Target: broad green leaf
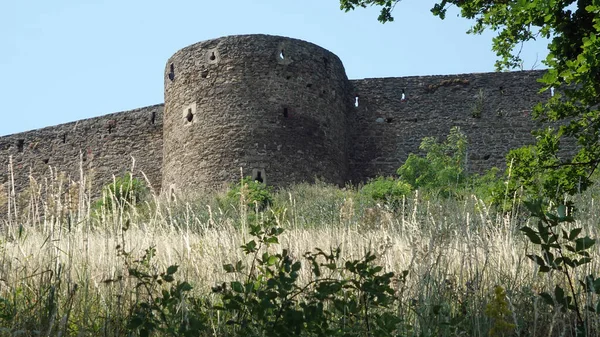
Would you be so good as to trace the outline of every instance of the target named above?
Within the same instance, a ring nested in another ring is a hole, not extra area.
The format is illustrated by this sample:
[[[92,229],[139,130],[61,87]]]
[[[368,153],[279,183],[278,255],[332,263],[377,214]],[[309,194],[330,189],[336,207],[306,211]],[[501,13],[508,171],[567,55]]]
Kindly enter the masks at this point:
[[[236,264],[235,269],[236,272],[240,272],[243,271],[244,267],[242,261],[240,260],[238,260]]]
[[[232,290],[238,293],[242,293],[244,292],[244,288],[241,283],[242,282],[237,281],[233,281],[232,283],[231,281],[231,286]]]
[[[556,285],[555,288],[554,292],[554,296],[557,302],[561,304],[565,304],[568,303],[566,298],[565,297],[565,293],[563,289],[560,286]]]
[[[581,233],[582,229],[583,228],[576,228],[572,230],[571,229],[570,235],[569,233],[568,239],[572,241],[573,240]]]
[[[576,266],[578,266],[589,263],[593,260],[592,259],[588,257],[586,257],[578,260],[574,260]]]
[[[274,237],[270,237],[265,240],[266,243],[273,244],[278,244],[279,242],[277,237],[273,236]]]
[[[525,255],[533,261],[537,263],[540,266],[545,266],[545,262],[543,258],[537,255],[531,254],[529,255]]]
[[[595,244],[595,240],[590,238],[591,237],[587,236],[583,238],[579,238],[575,240],[576,245],[575,249],[577,250],[575,251],[582,251],[588,249],[594,245]]]
[[[552,297],[549,293],[545,292],[541,292],[543,293],[540,293],[540,297],[548,304],[552,306],[556,305],[555,304],[554,301]]]
[[[170,274],[171,275],[176,273],[178,269],[178,265],[172,265],[167,268],[167,274]]]
[[[224,264],[223,267],[224,271],[228,272],[226,273],[231,273],[235,272],[235,269],[233,265],[231,264]]]
[[[564,263],[570,267],[574,268],[575,266],[576,268],[576,263],[570,258],[566,256],[563,259]]]
[[[528,227],[522,227],[520,230],[525,233],[525,234],[529,239],[532,243],[537,244],[541,244],[542,241],[537,232],[532,229]]]
[[[271,257],[270,255],[267,261],[267,265],[269,266],[272,266],[276,264],[278,261],[278,260],[277,256],[275,256],[271,255]]]
[[[323,264],[323,266],[331,270],[335,270],[337,267],[338,266],[334,263],[331,263],[327,264]]]
[[[185,292],[190,291],[194,288],[187,282],[183,282],[178,285],[178,291],[181,292]]]

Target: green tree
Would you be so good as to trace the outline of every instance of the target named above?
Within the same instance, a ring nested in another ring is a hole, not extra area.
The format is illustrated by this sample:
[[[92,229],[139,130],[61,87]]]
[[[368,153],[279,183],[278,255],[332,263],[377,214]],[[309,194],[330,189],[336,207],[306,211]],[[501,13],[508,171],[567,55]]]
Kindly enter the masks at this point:
[[[497,53],[496,69],[501,70],[517,68],[522,64],[519,46],[529,41],[541,38],[549,39],[549,54],[543,62],[549,68],[541,80],[545,90],[554,89],[556,94],[547,101],[539,104],[534,108],[534,116],[544,122],[558,122],[562,126],[540,130],[536,134],[539,144],[512,154],[513,158],[520,155],[525,157],[515,160],[525,165],[514,170],[513,177],[527,188],[540,191],[540,186],[527,186],[528,181],[534,181],[524,174],[534,169],[537,175],[553,175],[551,179],[543,181],[547,185],[550,181],[556,184],[549,198],[556,199],[562,195],[587,188],[590,184],[590,177],[600,161],[600,60],[600,1],[596,0],[437,0],[430,11],[443,20],[449,7],[456,6],[460,11],[461,16],[474,22],[468,33],[479,34],[488,29],[496,32],[492,49]],[[393,21],[392,11],[401,0],[340,0],[341,9],[347,11],[360,7],[375,6],[381,7],[379,22]],[[570,151],[570,156],[561,151],[561,137],[571,137],[578,146],[578,151]],[[530,156],[535,160],[523,160]]]
[[[498,70],[514,68],[520,65],[521,61],[517,46],[540,37],[549,39],[549,55],[543,63],[549,68],[541,80],[544,85],[544,91],[554,87],[556,94],[534,108],[534,116],[545,122],[560,122],[558,127],[536,131],[537,144],[512,151],[508,157],[512,164],[517,182],[532,192],[542,195],[546,200],[537,200],[525,203],[528,209],[537,220],[537,226],[520,228],[533,244],[540,247],[541,254],[526,255],[537,264],[541,273],[562,273],[568,286],[567,291],[558,283],[553,294],[543,292],[539,295],[548,304],[565,313],[569,311],[576,313],[576,336],[596,336],[587,323],[587,312],[599,314],[600,302],[595,295],[600,295],[600,279],[591,274],[578,282],[585,293],[595,294],[586,304],[579,302],[581,290],[577,290],[573,270],[593,261],[588,251],[597,241],[587,236],[581,238],[582,228],[572,228],[564,224],[576,222],[567,206],[560,204],[563,194],[571,194],[589,187],[590,177],[600,162],[600,37],[600,0],[442,0],[436,2],[431,10],[433,14],[443,19],[449,6],[454,5],[460,9],[462,17],[474,20],[474,24],[469,33],[480,33],[485,29],[490,29],[498,33],[493,40],[493,48],[498,57],[496,64]],[[375,0],[340,0],[342,9],[348,10],[369,5],[383,6],[379,19],[383,22],[392,21],[391,11],[400,0],[379,1]],[[564,136],[574,138],[579,150],[573,155],[559,155],[561,140]],[[550,212],[546,203],[548,199],[560,202],[556,212]],[[498,312],[488,310],[488,315],[497,316]]]
[[[468,144],[466,135],[461,131],[459,127],[453,127],[444,141],[440,143],[435,137],[425,137],[422,141],[419,148],[426,153],[425,157],[417,155],[411,153],[404,164],[396,171],[401,180],[418,189],[422,188],[430,191],[434,191],[446,197],[451,195],[461,188],[464,188],[467,178],[467,173],[465,169],[465,162]]]

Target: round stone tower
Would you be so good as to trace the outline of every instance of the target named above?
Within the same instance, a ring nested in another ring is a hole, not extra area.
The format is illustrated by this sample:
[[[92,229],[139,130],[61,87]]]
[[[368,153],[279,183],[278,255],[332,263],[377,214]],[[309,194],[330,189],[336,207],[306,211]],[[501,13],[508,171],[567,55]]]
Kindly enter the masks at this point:
[[[240,178],[240,167],[245,176],[251,176],[270,185],[283,186],[298,182],[313,181],[318,178],[331,183],[342,184],[346,181],[348,170],[346,128],[346,115],[352,107],[350,85],[341,62],[336,55],[312,43],[283,37],[263,35],[243,35],[226,37],[197,43],[175,53],[167,62],[165,72],[165,105],[163,133],[164,148],[162,188],[179,191],[201,191],[217,187]]]

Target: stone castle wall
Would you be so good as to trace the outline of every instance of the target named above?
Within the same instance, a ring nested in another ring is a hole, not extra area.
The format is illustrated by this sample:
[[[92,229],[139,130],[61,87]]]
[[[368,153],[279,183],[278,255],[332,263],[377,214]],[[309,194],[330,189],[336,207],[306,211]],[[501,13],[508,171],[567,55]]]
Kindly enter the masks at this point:
[[[18,192],[29,186],[30,171],[33,177],[41,183],[51,177],[50,166],[55,173],[54,178],[59,174],[72,181],[79,181],[82,169],[88,177],[93,191],[99,191],[101,186],[112,180],[113,175],[120,175],[131,170],[133,162],[131,157],[135,158],[134,173],[143,178],[140,172],[144,172],[155,190],[160,191],[161,180],[163,105],[155,105],[134,110],[97,117],[26,132],[0,137],[0,163],[2,170],[0,177],[0,184],[5,192],[10,187],[9,162],[12,158],[12,168],[15,188]]]
[[[533,142],[530,131],[537,127],[531,120],[531,107],[550,93],[538,94],[540,71],[348,80],[341,61],[334,54],[314,44],[289,38],[263,35],[227,37],[198,43],[180,50],[167,62],[165,70],[165,105],[157,105],[6,136],[0,138],[0,186],[9,186],[8,164],[11,157],[16,190],[28,186],[29,172],[38,179],[48,176],[49,166],[74,180],[79,179],[81,157],[85,173],[91,173],[92,189],[96,191],[113,177],[129,170],[135,157],[135,175],[144,172],[155,190],[201,190],[215,187],[238,178],[241,166],[247,175],[259,176],[271,185],[281,186],[319,178],[332,183],[359,182],[378,175],[392,175],[411,152],[417,152],[422,138],[429,136],[445,137],[452,126],[460,126],[469,138],[468,166],[472,172],[493,166],[504,166],[504,155],[509,149]]]
[[[360,181],[380,174],[392,175],[411,153],[418,153],[421,140],[425,137],[436,136],[442,140],[453,126],[458,126],[467,134],[469,143],[467,163],[470,172],[480,172],[493,166],[505,167],[505,155],[510,149],[534,142],[531,131],[539,127],[531,118],[532,107],[551,93],[537,94],[542,87],[536,80],[543,75],[542,71],[507,72],[395,78],[377,78],[352,81],[355,95],[358,99],[358,105],[352,112],[350,167],[352,181]]]

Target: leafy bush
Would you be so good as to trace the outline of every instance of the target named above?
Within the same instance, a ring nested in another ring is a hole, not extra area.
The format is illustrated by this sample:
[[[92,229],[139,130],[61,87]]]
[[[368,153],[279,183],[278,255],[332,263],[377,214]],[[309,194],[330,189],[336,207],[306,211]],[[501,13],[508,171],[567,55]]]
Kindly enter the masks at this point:
[[[102,189],[102,197],[98,200],[96,202],[93,207],[96,210],[104,209],[111,210],[115,208],[124,209],[137,204],[145,200],[149,193],[147,186],[142,180],[135,178],[130,174],[123,175],[125,176],[116,177],[112,183],[105,185]]]
[[[132,260],[132,256],[120,244],[117,248],[119,254],[123,259],[130,278],[135,279],[135,300],[132,304],[127,319],[127,329],[143,337],[158,334],[162,335],[191,337],[196,336],[208,336],[208,327],[207,316],[205,311],[206,307],[200,300],[190,295],[193,288],[187,281],[175,281],[174,275],[178,269],[178,265],[171,265],[163,272],[157,272],[157,266],[152,262],[156,254],[156,250],[153,246],[145,250],[145,254],[139,260]],[[105,284],[123,282],[122,276],[115,279],[105,280]]]
[[[509,194],[507,187],[507,183],[508,177],[504,176],[497,167],[493,167],[481,175],[473,175],[469,176],[470,188],[471,192],[486,203],[495,206],[498,210],[507,211],[511,210],[514,193]]]
[[[119,255],[123,257],[129,276],[135,280],[135,300],[130,309],[127,328],[141,336],[159,335],[182,336],[206,336],[210,335],[239,336],[390,336],[399,331],[402,318],[397,314],[398,298],[393,286],[403,287],[409,272],[404,272],[397,279],[392,272],[384,273],[382,267],[375,264],[376,256],[368,251],[362,259],[341,261],[339,248],[326,252],[320,249],[304,254],[304,258],[310,267],[312,274],[307,284],[298,284],[302,263],[290,255],[286,249],[277,252],[274,248],[283,229],[276,226],[272,215],[263,222],[250,226],[250,234],[254,238],[241,247],[248,258],[222,267],[233,276],[233,280],[213,287],[214,304],[199,300],[191,295],[192,285],[184,281],[175,281],[174,275],[178,269],[177,265],[170,266],[163,272],[157,272],[157,266],[151,261],[156,254],[155,248],[149,247],[140,259],[134,261],[122,246],[118,246]],[[219,318],[228,323],[210,327],[208,317],[217,312]],[[122,277],[104,283],[123,282]]]
[[[520,229],[528,238],[534,246],[538,246],[540,254],[530,254],[526,256],[538,265],[540,273],[557,273],[563,276],[564,282],[557,283],[553,293],[543,292],[539,294],[546,304],[563,313],[571,312],[575,314],[576,336],[580,337],[596,335],[589,328],[590,315],[600,315],[600,277],[596,278],[594,274],[590,274],[581,279],[576,281],[575,270],[592,262],[591,249],[597,241],[587,235],[582,236],[583,228],[566,226],[575,223],[575,219],[569,213],[569,207],[561,204],[554,213],[547,210],[549,205],[541,199],[536,199],[525,203],[532,216],[538,220],[536,226],[525,226]],[[566,290],[561,284],[566,284]]]
[[[259,211],[265,209],[273,204],[272,187],[268,186],[265,184],[252,179],[251,177],[243,178],[240,183],[233,184],[228,192],[224,201],[228,205],[239,205],[241,200],[243,201],[245,206],[254,211],[257,206]]]
[[[411,193],[412,189],[411,185],[403,181],[389,177],[378,177],[370,181],[361,188],[360,194],[377,202],[382,202],[392,208],[398,207],[401,203],[403,198]]]
[[[306,253],[304,257],[311,267],[312,275],[308,284],[300,285],[298,281],[302,263],[294,259],[285,249],[280,252],[273,253],[271,247],[279,242],[278,237],[284,230],[273,225],[275,221],[271,220],[250,227],[250,233],[255,238],[241,247],[251,262],[249,266],[242,260],[224,266],[225,271],[234,275],[236,280],[214,287],[213,292],[220,296],[222,303],[215,307],[228,322],[221,335],[234,336],[296,336],[300,335],[315,336],[383,336],[394,335],[402,321],[395,311],[398,300],[392,287],[394,273],[382,273],[383,268],[374,264],[376,257],[369,252],[360,260],[340,261],[340,248],[333,249],[328,253],[319,249]],[[408,273],[404,272],[397,281],[403,285]]]
[[[497,285],[494,289],[494,297],[487,305],[485,311],[486,315],[493,320],[493,324],[489,332],[489,337],[502,336],[508,336],[513,335],[517,325],[508,321],[511,319],[512,313],[509,308],[509,304],[506,298],[506,293],[503,287]]]
[[[552,153],[559,145],[556,140],[549,137],[545,140],[543,135],[539,135],[538,144],[511,150],[507,156],[511,178],[509,182],[509,190],[513,191],[519,188],[523,187],[529,197],[542,197],[552,201],[557,204],[561,203],[567,195],[574,195],[588,188],[592,183],[590,172],[584,165],[562,165],[561,159]],[[590,158],[580,153],[573,159],[583,164],[589,162]]]
[[[450,132],[445,141],[439,143],[435,137],[427,137],[422,140],[419,148],[426,153],[425,157],[412,154],[410,154],[406,161],[397,171],[400,178],[415,189],[424,189],[433,194],[439,194],[445,197],[455,195],[457,190],[465,187],[467,175],[465,168],[465,161],[467,150],[467,139],[465,134],[461,131],[459,127],[453,127]]]

